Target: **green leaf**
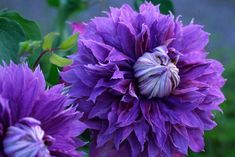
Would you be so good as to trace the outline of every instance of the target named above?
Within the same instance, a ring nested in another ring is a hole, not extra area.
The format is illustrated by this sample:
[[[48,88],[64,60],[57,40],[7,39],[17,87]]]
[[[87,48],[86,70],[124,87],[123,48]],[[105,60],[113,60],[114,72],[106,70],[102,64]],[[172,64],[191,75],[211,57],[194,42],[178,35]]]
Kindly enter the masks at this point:
[[[144,0],[135,0],[134,2],[134,6],[136,10],[139,10],[139,6],[146,1]]]
[[[63,50],[68,50],[73,48],[77,43],[78,38],[78,34],[77,33],[71,36],[63,42],[62,43],[60,46],[60,49]]]
[[[17,62],[18,60],[17,54],[19,46],[19,43],[26,40],[26,36],[21,26],[16,22],[7,18],[0,17],[0,56],[0,60],[5,60],[3,61],[9,62],[10,60],[14,60],[12,61]]]
[[[19,52],[19,43],[26,40],[41,40],[41,35],[40,30],[38,26],[34,21],[28,20],[24,18],[18,13],[13,11],[9,11],[5,9],[0,11],[0,17],[1,21],[0,25],[0,40],[1,38],[0,45],[0,60],[4,60],[8,63],[10,59],[17,63],[19,61],[19,57],[17,53]],[[20,51],[24,49],[28,46],[24,43],[21,47]]]
[[[64,58],[55,54],[56,53],[52,53],[52,54],[49,59],[51,63],[56,65],[60,67],[62,67],[72,64],[72,61],[66,58]]]
[[[168,14],[169,12],[169,11],[173,13],[174,13],[174,6],[171,0],[152,0],[155,5],[158,4],[160,4],[160,9],[161,13]]]
[[[23,41],[25,42],[20,42],[19,47],[19,55],[21,55],[25,52],[28,51],[29,47],[29,45],[28,41]]]
[[[60,0],[48,0],[48,4],[53,7],[59,7],[60,5]]]
[[[48,34],[44,37],[42,48],[44,49],[42,50],[51,50],[53,45],[53,43],[56,38],[59,34],[54,32],[52,32]]]
[[[161,13],[165,14],[169,14],[169,12],[170,10],[173,14],[174,12],[174,6],[171,0],[135,0],[134,5],[136,9],[137,10],[138,10],[140,5],[143,3],[145,3],[145,1],[151,2],[155,5],[161,4],[160,5],[160,9]]]
[[[51,85],[52,86],[58,84],[58,83],[60,79],[59,71],[58,70],[58,66],[57,66],[53,64],[46,64],[51,66],[48,67],[48,70],[46,71],[47,75],[46,77],[47,83]]]
[[[0,17],[3,17],[16,22],[21,26],[28,41],[29,40],[41,40],[41,34],[40,30],[38,26],[34,21],[28,20],[22,17],[19,13],[12,11],[2,10],[0,13]]]
[[[86,0],[65,0],[63,4],[64,4],[65,9],[71,13],[75,11],[81,11],[87,8],[88,6],[88,1]]]
[[[33,54],[35,50],[39,48],[41,45],[41,41],[37,41],[27,40],[29,41],[20,42],[19,47],[19,54],[20,56],[24,54],[26,52],[32,54]]]

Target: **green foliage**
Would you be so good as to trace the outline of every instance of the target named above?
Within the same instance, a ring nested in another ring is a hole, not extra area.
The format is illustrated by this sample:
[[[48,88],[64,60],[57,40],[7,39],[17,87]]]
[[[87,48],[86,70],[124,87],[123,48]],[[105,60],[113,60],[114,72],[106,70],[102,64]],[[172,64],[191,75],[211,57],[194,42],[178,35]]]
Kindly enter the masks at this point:
[[[60,0],[48,0],[48,4],[53,7],[59,7],[60,5]]]
[[[64,52],[72,49],[77,46],[76,45],[78,38],[78,34],[76,34],[72,35],[63,41],[62,42],[59,46],[53,46],[54,41],[59,37],[59,33],[52,32],[50,33],[49,33],[45,36],[43,41],[42,48],[43,51],[39,57],[41,57],[47,53],[47,52],[50,53],[49,61],[53,64],[59,66],[59,67],[63,67],[68,65],[72,63],[72,61],[68,59],[62,57],[54,53],[59,53],[62,55],[63,55],[67,52]],[[39,62],[40,60],[42,58],[39,58]],[[40,62],[36,63],[37,64]]]
[[[37,24],[34,22],[30,20],[28,20],[24,18],[19,14],[16,12],[12,11],[8,11],[4,10],[6,11],[1,11],[0,13],[0,17],[3,17],[16,22],[17,23],[21,26],[27,40],[31,39],[32,40],[39,40],[41,39],[41,35],[40,30]]]
[[[36,49],[40,48],[41,44],[41,41],[37,41],[27,40],[28,41],[20,42],[19,47],[19,56],[21,56],[25,54],[26,53],[33,54]]]
[[[169,14],[169,12],[170,10],[173,14],[174,12],[174,8],[173,4],[171,0],[136,0],[134,1],[134,5],[137,11],[139,7],[139,6],[146,1],[148,2],[152,2],[155,6],[156,5],[160,4],[160,9],[161,13],[165,14]]]
[[[88,2],[87,0],[47,0],[49,5],[53,7],[57,7],[58,8],[64,6],[69,9],[66,10],[69,10],[70,8],[70,12],[83,10],[83,9],[87,8]]]
[[[56,65],[60,67],[62,67],[72,64],[72,61],[66,58],[60,57],[62,56],[57,55],[54,53],[52,53],[51,57],[49,59],[51,63]]]
[[[25,40],[26,38],[24,33],[19,24],[14,21],[10,20],[9,19],[0,17],[0,56],[0,60],[4,60],[4,61],[8,62],[11,60],[15,61],[16,63],[18,60],[17,55],[16,55],[18,51],[18,43]]]
[[[78,40],[78,34],[77,33],[71,36],[63,42],[62,43],[60,46],[60,49],[63,50],[68,50],[74,47],[76,44]]]
[[[54,41],[58,41],[58,38],[60,38],[60,34],[59,33],[51,32],[52,33],[48,33],[44,38],[42,43],[40,40],[40,43],[35,41],[26,41],[22,43],[21,42],[22,51],[24,52],[31,48],[36,48],[41,50],[41,52],[37,52],[37,54],[29,57],[28,61],[29,61],[33,68],[37,68],[35,67],[40,63],[41,68],[43,71],[47,81],[48,85],[52,85],[57,84],[59,80],[59,76],[58,69],[59,67],[59,69],[72,63],[72,61],[66,58],[60,56],[65,56],[77,50],[77,42],[78,34],[71,35],[71,36],[64,40],[60,43]],[[21,54],[25,54],[23,53],[21,52]],[[34,47],[29,47],[32,46]]]
[[[88,6],[88,1],[86,0],[65,0],[64,2],[63,0],[62,6],[63,4],[65,9],[66,7],[67,12],[68,12],[72,13],[77,11],[81,11],[87,8]]]
[[[17,13],[11,11],[3,10],[0,13],[0,60],[4,60],[4,61],[8,62],[11,60],[15,62],[19,62],[19,56],[17,55],[19,51],[19,43],[24,41],[27,40],[37,40],[41,38],[41,34],[39,28],[35,22],[25,19]]]
[[[53,44],[57,36],[59,36],[59,33],[51,32],[52,33],[48,33],[44,38],[42,48],[44,50],[51,50],[53,46]]]

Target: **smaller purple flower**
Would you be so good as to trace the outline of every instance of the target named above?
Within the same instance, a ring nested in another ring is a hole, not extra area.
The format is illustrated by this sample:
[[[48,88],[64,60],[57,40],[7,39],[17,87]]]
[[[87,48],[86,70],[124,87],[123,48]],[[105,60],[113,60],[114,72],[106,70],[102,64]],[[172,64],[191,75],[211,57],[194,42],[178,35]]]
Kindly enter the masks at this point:
[[[17,65],[11,62],[10,65],[6,65],[0,66],[0,157],[75,157],[79,157],[83,155],[79,152],[75,150],[84,143],[76,137],[85,130],[85,125],[78,120],[83,115],[77,112],[72,108],[68,106],[70,101],[67,96],[63,94],[63,85],[58,85],[46,90],[45,89],[46,84],[42,73],[38,67],[33,73],[26,64]]]

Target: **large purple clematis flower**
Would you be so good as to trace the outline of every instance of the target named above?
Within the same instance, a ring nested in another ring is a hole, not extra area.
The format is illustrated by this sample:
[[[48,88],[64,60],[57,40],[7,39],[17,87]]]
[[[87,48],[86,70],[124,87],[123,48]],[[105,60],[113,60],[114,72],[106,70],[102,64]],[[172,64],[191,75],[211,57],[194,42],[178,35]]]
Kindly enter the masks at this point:
[[[135,11],[128,5],[124,5],[119,9],[113,7],[106,17],[97,17],[93,19],[85,26],[85,30],[81,33],[79,41],[79,52],[71,56],[75,63],[66,71],[61,73],[63,80],[71,85],[70,95],[76,100],[78,110],[84,112],[82,120],[89,126],[92,131],[93,142],[91,152],[91,157],[106,157],[113,156],[138,157],[168,157],[186,155],[189,148],[195,152],[203,151],[204,147],[203,135],[205,130],[210,130],[216,126],[216,123],[212,120],[213,116],[212,110],[220,110],[219,106],[224,100],[224,96],[220,89],[224,84],[225,81],[221,75],[223,71],[223,66],[218,62],[214,60],[206,58],[207,54],[205,48],[208,42],[208,34],[202,30],[202,26],[192,23],[184,26],[179,19],[171,15],[162,15],[159,11],[159,6],[154,6],[150,3],[141,4],[139,13]]]
[[[63,85],[57,85],[50,89],[45,90],[45,81],[42,73],[38,67],[33,73],[26,64],[16,65],[14,63],[10,63],[10,65],[6,65],[0,66],[0,157],[79,157],[83,155],[75,150],[84,143],[76,138],[85,128],[85,124],[77,120],[83,115],[67,105],[70,101],[67,96],[62,93]]]

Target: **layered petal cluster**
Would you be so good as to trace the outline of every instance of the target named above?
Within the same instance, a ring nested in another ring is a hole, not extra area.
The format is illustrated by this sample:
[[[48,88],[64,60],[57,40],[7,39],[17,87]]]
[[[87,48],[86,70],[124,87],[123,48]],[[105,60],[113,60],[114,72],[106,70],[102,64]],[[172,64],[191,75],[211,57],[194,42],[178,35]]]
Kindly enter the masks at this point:
[[[220,110],[219,106],[224,100],[224,96],[220,89],[221,89],[225,81],[221,75],[223,71],[223,67],[217,60],[207,59],[207,54],[205,48],[208,42],[208,34],[202,30],[202,26],[192,23],[187,25],[183,25],[179,17],[175,18],[172,14],[164,15],[159,12],[159,7],[148,3],[141,5],[138,12],[134,11],[130,6],[124,5],[120,8],[111,8],[106,17],[97,17],[93,19],[85,25],[81,32],[79,28],[74,31],[80,31],[79,46],[79,52],[71,56],[74,61],[73,65],[68,68],[61,75],[64,81],[71,85],[70,94],[76,101],[78,110],[84,113],[82,121],[87,124],[92,131],[92,137],[93,141],[91,153],[91,157],[106,157],[113,156],[138,157],[168,157],[186,155],[189,148],[195,152],[203,151],[204,147],[203,135],[205,130],[210,130],[217,125],[213,120],[213,110]]]
[[[63,93],[63,85],[57,85],[50,89],[45,89],[46,86],[43,74],[38,67],[34,72],[25,64],[18,65],[11,63],[7,65],[0,66],[0,156],[3,157],[79,157],[83,155],[75,150],[83,143],[77,137],[85,128],[85,124],[84,124],[78,120],[83,114],[68,106],[70,101],[67,96]]]

